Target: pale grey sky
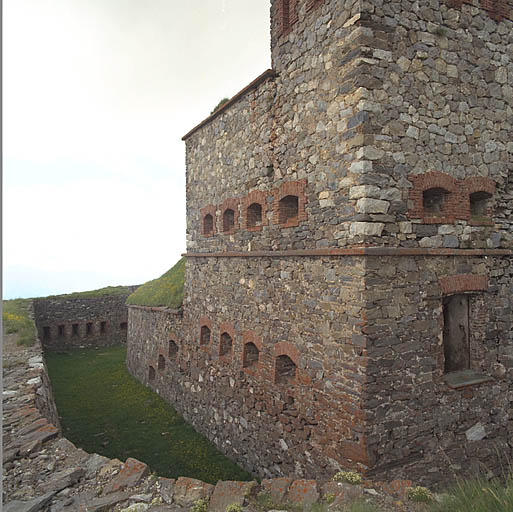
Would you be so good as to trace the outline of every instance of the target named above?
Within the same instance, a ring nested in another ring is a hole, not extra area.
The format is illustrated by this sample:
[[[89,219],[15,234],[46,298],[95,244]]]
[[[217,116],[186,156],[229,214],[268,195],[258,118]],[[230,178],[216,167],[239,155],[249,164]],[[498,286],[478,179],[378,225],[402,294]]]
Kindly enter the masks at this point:
[[[269,0],[18,0],[3,0],[3,233],[4,297],[31,296],[90,289],[108,285],[140,283],[159,276],[174,264],[185,249],[185,147],[180,137],[205,118],[222,97],[232,96],[270,66]]]

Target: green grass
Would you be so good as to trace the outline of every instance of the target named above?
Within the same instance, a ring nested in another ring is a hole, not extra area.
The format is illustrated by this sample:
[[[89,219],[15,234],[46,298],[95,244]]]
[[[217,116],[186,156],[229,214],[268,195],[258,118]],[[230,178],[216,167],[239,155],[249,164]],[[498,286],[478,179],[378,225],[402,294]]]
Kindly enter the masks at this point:
[[[73,299],[76,298],[98,298],[103,297],[121,295],[128,294],[134,289],[127,286],[109,286],[100,289],[80,292],[75,292],[67,294],[55,295],[44,297],[39,297],[44,299],[57,298]]]
[[[513,512],[513,472],[506,479],[505,485],[497,481],[471,480],[458,482],[444,497],[441,503],[433,503],[429,510],[431,512]]]
[[[29,313],[30,309],[31,299],[15,299],[3,301],[2,318],[5,333],[9,334],[18,333],[17,345],[32,345],[34,342],[37,334],[35,324]]]
[[[127,304],[145,306],[161,306],[168,307],[172,309],[180,309],[183,299],[184,287],[185,259],[182,258],[168,271],[159,278],[148,282],[140,287],[128,297]]]
[[[64,436],[89,453],[97,453],[124,461],[131,456],[146,463],[160,476],[172,478],[187,476],[211,483],[221,480],[251,480],[252,476],[225,457],[205,438],[196,432],[174,409],[155,393],[143,385],[128,373],[125,366],[126,348],[118,346],[100,349],[78,349],[70,351],[70,355],[47,353],[46,359]]]
[[[230,101],[229,98],[225,97],[226,98],[221,99],[214,109],[210,112],[210,116],[211,115],[221,108],[224,105],[229,101]]]

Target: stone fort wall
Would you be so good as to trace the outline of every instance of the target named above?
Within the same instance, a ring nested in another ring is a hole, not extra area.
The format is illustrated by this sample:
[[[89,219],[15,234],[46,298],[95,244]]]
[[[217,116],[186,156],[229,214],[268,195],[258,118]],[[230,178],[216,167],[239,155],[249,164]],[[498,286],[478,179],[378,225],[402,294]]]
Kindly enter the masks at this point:
[[[33,299],[34,317],[39,337],[45,349],[63,349],[77,347],[85,347],[108,346],[126,342],[127,336],[128,314],[125,303],[129,293],[112,296],[92,298],[73,298],[57,297],[38,299]],[[136,287],[132,287],[133,292]]]
[[[320,0],[290,1],[274,0],[271,7],[272,68],[183,138],[187,146],[187,251],[185,294],[182,314],[130,308],[127,364],[132,373],[161,393],[224,452],[258,475],[326,475],[343,466],[390,478],[408,474],[425,483],[484,468],[500,473],[502,461],[512,457],[513,409],[512,267],[513,133],[513,83],[511,3],[505,2],[444,2]]]

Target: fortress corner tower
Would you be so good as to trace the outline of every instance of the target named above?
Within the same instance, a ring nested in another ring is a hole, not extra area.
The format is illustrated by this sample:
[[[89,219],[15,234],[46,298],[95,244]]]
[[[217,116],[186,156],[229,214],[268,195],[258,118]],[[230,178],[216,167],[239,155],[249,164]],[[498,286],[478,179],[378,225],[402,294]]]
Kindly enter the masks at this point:
[[[217,111],[185,135],[187,171],[187,241],[185,295],[181,312],[129,310],[128,365],[132,373],[153,387],[226,454],[260,477],[292,475],[327,478],[341,468],[351,468],[381,479],[408,478],[429,484],[452,476],[455,470],[476,472],[484,466],[497,475],[506,459],[513,460],[513,52],[513,7],[507,0],[435,0],[420,3],[409,0],[273,0],[271,7],[272,69],[266,71]]]

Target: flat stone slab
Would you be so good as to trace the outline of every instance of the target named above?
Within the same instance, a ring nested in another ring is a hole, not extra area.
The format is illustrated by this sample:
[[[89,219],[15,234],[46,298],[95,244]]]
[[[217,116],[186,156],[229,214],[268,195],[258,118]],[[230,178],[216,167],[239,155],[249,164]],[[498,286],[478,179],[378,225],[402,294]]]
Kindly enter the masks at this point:
[[[160,489],[160,496],[167,505],[172,504],[173,500],[175,485],[175,479],[162,478],[158,478],[158,485]]]
[[[16,500],[8,503],[2,507],[3,512],[36,512],[40,510],[48,504],[52,499],[55,493],[51,492],[29,501],[20,501]]]
[[[60,432],[58,428],[51,424],[46,424],[45,426],[41,427],[29,434],[25,436],[18,441],[18,445],[22,445],[26,442],[38,440],[44,443],[56,437]]]
[[[105,488],[104,494],[115,492],[128,487],[132,487],[136,485],[148,474],[149,470],[148,465],[133,458],[128,458],[122,468],[120,472]]]
[[[93,499],[91,493],[84,493],[75,497],[75,501],[69,508],[70,512],[72,510],[78,512],[105,512],[111,510],[112,507],[117,504],[126,501],[130,498],[130,494],[125,492],[117,492],[109,495]]]
[[[85,474],[84,469],[77,467],[72,468],[56,473],[53,478],[42,486],[43,489],[47,491],[52,491],[56,493],[64,489],[73,485],[79,481]]]
[[[120,512],[146,512],[148,509],[148,505],[144,503],[137,503],[129,506],[120,510]]]
[[[26,417],[36,413],[39,415],[39,411],[33,407],[24,407],[13,413],[12,417],[17,419]]]
[[[279,478],[271,479],[266,479],[262,480],[261,485],[263,492],[270,495],[274,503],[284,503],[286,495],[293,480],[292,478],[284,477]]]
[[[17,456],[19,452],[19,448],[11,448],[13,449],[4,450],[3,453],[3,464],[10,462],[12,462]]]
[[[174,500],[179,506],[186,507],[190,506],[197,500],[210,497],[214,489],[214,486],[206,483],[199,480],[185,477],[181,477],[176,480],[174,491]]]
[[[28,434],[39,429],[39,428],[43,427],[48,424],[48,422],[45,418],[41,418],[37,420],[22,428],[18,431],[17,435],[23,436]]]
[[[479,384],[495,380],[493,378],[487,375],[477,372],[473,370],[464,370],[462,371],[449,373],[444,376],[444,378],[447,383],[451,388],[456,389],[467,386]]]
[[[86,472],[86,478],[91,478],[95,476],[98,470],[109,462],[109,459],[105,457],[98,454],[91,454],[83,464],[83,466]]]
[[[39,450],[42,446],[42,442],[38,439],[31,441],[21,446],[19,450],[19,457],[22,458],[29,456],[32,453]]]
[[[317,482],[314,480],[307,480],[301,479],[299,480],[295,480],[291,485],[287,494],[287,501],[295,505],[299,505],[305,507],[307,507],[318,501],[320,496],[317,487]]]
[[[251,490],[256,485],[256,482],[226,481],[219,481],[215,487],[208,506],[208,512],[225,512],[227,507],[233,504],[242,506],[246,498],[250,494]]]

